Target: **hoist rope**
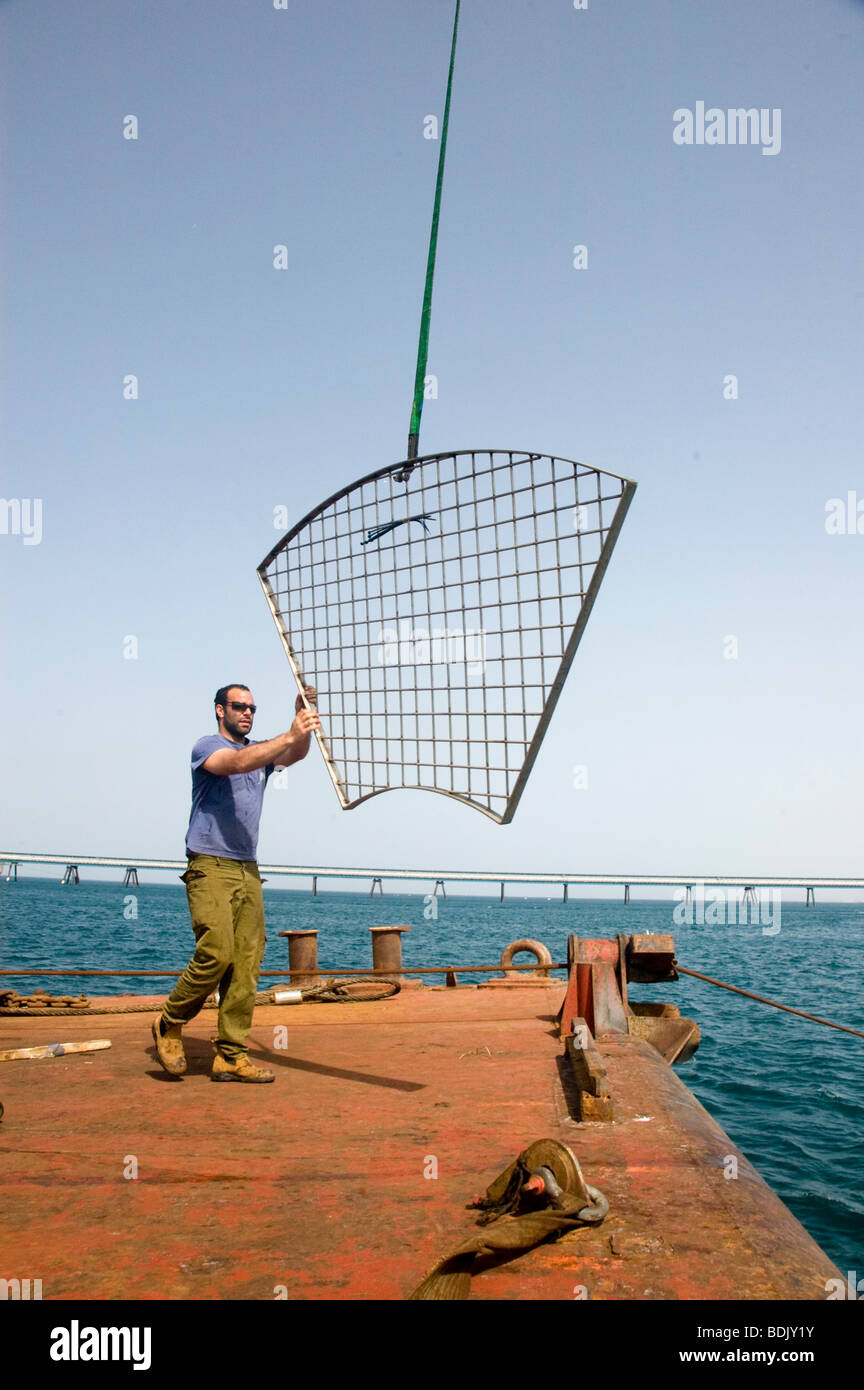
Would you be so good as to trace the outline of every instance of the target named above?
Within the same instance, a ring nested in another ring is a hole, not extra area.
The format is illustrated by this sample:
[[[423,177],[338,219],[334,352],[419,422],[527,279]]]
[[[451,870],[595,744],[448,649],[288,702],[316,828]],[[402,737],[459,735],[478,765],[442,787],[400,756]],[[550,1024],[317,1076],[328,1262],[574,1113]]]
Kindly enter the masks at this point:
[[[417,458],[420,422],[424,398],[433,284],[437,246],[438,228],[446,149],[455,54],[460,6],[460,0],[457,0],[453,28],[449,69],[439,155],[435,196],[434,200],[417,357],[413,403],[409,431],[407,459]]]

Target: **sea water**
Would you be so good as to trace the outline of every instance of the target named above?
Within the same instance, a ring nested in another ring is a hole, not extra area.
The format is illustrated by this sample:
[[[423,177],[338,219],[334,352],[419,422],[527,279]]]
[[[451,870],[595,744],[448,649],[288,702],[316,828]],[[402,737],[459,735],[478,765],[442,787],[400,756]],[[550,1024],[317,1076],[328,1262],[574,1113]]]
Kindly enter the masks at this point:
[[[287,943],[276,934],[290,928],[318,928],[321,969],[368,968],[371,964],[370,926],[410,926],[403,941],[405,965],[492,965],[509,942],[526,937],[544,942],[555,961],[565,961],[567,935],[613,937],[619,933],[673,932],[679,964],[864,1032],[864,904],[782,902],[782,917],[719,925],[682,921],[682,905],[659,901],[551,900],[511,896],[503,902],[479,896],[430,897],[429,891],[376,893],[284,890],[265,886],[269,941],[263,968],[288,968]],[[630,987],[633,998],[671,1001],[699,1024],[703,1040],[694,1057],[678,1068],[682,1078],[842,1271],[864,1272],[864,1039],[820,1026],[683,975],[676,984]],[[55,880],[23,876],[16,882],[0,882],[0,968],[183,969],[194,945],[182,885],[93,882],[62,886]],[[27,994],[40,987],[61,994],[168,993],[172,981],[137,977],[100,979],[0,976],[0,984]]]

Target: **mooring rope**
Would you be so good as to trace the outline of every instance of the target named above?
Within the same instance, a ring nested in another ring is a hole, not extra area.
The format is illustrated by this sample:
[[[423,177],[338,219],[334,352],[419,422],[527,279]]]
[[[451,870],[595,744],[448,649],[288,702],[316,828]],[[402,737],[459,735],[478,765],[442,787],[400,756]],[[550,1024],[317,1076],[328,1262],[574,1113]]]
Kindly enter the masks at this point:
[[[179,977],[183,972],[176,969],[155,970],[117,969],[23,968],[0,969],[0,977],[40,977],[44,976],[75,977]],[[481,973],[502,973],[506,968],[499,962],[489,966],[454,965],[433,967],[400,967],[398,974],[409,975],[483,972]],[[286,969],[268,969],[259,971],[259,977],[289,978],[296,975],[332,977],[333,970],[297,967]],[[339,970],[339,977],[376,978],[376,969],[343,968]],[[539,964],[535,961],[527,964],[507,963],[506,972],[536,972]],[[551,962],[543,962],[543,971],[565,970],[569,968],[566,962]],[[394,972],[381,968],[380,975],[386,978]]]
[[[371,975],[347,972],[340,979],[329,978],[315,985],[302,988],[303,1001],[340,1002],[360,1001],[363,993],[350,993],[350,986],[361,986],[368,1001],[389,997],[399,992],[399,984]],[[96,1008],[83,1006],[83,1002],[68,1000],[48,1007],[0,1006],[0,1016],[68,1016],[149,1012],[159,1006],[153,1002],[103,1006]],[[680,973],[703,981],[813,1022],[864,1038],[864,1032],[789,1006],[682,966],[676,961],[675,968]],[[0,970],[0,975],[145,976],[162,976],[180,974],[176,971],[41,970]],[[444,973],[453,967],[422,967],[403,970],[403,974]],[[454,967],[459,972],[479,971],[488,972],[501,970],[500,965],[487,967]],[[262,970],[261,975],[280,976],[316,972]],[[256,994],[256,1006],[271,1003],[270,992]],[[533,966],[510,966],[511,971],[537,969]],[[215,1001],[207,1001],[204,1008],[217,1008]],[[566,969],[562,964],[547,967],[547,969]]]
[[[334,1003],[339,1002],[375,1002],[391,997],[400,992],[401,986],[397,981],[368,977],[329,978],[315,985],[301,989],[302,1002]],[[67,999],[52,1005],[30,1005],[11,991],[12,997],[8,1005],[0,1006],[0,1016],[13,1017],[61,1017],[65,1019],[81,1016],[142,1013],[152,1013],[161,1006],[154,1001],[93,1007],[84,995],[78,1000]],[[256,993],[255,1006],[274,1005],[270,991]],[[202,1007],[206,1009],[218,1009],[219,1005],[215,1000],[208,999]]]
[[[779,1009],[832,1028],[852,1034],[859,1037],[864,1037],[864,1032],[822,1018],[791,1007],[743,989],[730,985],[698,972],[684,968],[676,960],[675,967],[679,973],[685,974]]]

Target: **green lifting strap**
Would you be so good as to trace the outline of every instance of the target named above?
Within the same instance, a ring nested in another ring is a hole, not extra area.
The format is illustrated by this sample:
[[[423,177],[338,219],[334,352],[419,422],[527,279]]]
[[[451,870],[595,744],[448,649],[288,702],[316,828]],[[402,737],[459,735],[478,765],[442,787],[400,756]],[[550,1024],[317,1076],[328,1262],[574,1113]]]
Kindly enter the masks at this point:
[[[448,79],[439,155],[437,178],[430,237],[419,339],[413,403],[410,423],[407,456],[409,460],[417,457],[420,422],[424,395],[428,348],[432,293],[436,254],[439,217],[446,149],[452,84],[460,5],[457,0],[454,20]]]

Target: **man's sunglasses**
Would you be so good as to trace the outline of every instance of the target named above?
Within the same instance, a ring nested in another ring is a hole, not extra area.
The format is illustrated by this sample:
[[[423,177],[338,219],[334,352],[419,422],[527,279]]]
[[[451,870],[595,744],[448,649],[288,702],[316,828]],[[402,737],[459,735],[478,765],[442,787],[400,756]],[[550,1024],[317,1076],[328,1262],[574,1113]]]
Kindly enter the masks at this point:
[[[230,708],[238,712],[249,711],[253,716],[257,711],[257,706],[253,704],[230,701],[228,703]]]

